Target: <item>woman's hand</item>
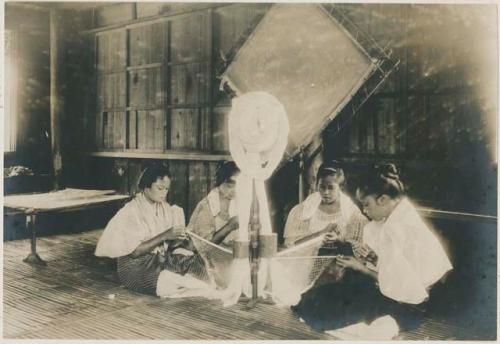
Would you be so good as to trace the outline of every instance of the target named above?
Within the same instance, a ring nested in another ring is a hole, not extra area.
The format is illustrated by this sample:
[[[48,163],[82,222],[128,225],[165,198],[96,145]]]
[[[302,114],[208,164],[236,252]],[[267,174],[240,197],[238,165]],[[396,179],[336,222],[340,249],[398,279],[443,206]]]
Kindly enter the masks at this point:
[[[360,262],[360,261],[353,257],[347,256],[340,256],[336,258],[336,262],[338,266],[345,268],[349,268],[357,271],[364,272],[366,269],[365,265]]]
[[[361,257],[366,260],[374,264],[376,264],[377,260],[377,256],[373,250],[368,246],[359,242],[355,241],[351,242],[353,249],[354,252]]]
[[[328,242],[338,240],[340,235],[340,232],[337,224],[329,224],[325,229],[325,230],[327,233],[324,238],[324,242]]]
[[[358,271],[364,274],[374,279],[372,280],[378,281],[378,274],[377,272],[370,269],[354,257],[347,257],[339,256],[341,257],[337,257],[336,262],[338,266],[345,268],[349,268],[353,270]]]
[[[352,242],[351,243],[353,248],[359,255],[363,257],[367,257],[371,250],[368,246],[356,241]]]
[[[185,240],[187,239],[187,235],[184,227],[176,226],[178,227],[172,227],[164,232],[164,241],[181,240]]]

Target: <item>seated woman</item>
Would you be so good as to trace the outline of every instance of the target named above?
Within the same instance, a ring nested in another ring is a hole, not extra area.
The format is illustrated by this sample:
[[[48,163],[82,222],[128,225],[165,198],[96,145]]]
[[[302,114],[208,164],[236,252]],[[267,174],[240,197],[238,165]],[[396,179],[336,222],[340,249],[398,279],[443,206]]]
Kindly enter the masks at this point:
[[[347,269],[342,281],[308,291],[302,295],[300,303],[293,308],[298,315],[313,327],[321,330],[336,329],[362,321],[368,323],[383,315],[390,315],[395,318],[400,327],[407,329],[417,325],[422,314],[408,305],[419,305],[427,300],[430,287],[453,268],[441,244],[436,236],[425,224],[410,201],[404,195],[404,188],[394,165],[376,166],[367,177],[362,181],[357,189],[357,198],[363,206],[364,211],[371,220],[363,229],[363,244],[360,248],[363,257],[372,256],[371,263],[366,259],[355,257],[340,257],[336,259],[337,264]],[[421,306],[420,311],[426,308]]]
[[[204,269],[202,261],[198,255],[189,250],[176,248],[187,239],[185,228],[184,212],[180,207],[167,203],[166,198],[171,182],[167,168],[160,164],[153,164],[144,170],[139,180],[138,186],[141,191],[112,218],[106,227],[97,244],[95,255],[113,258],[117,258],[117,267],[119,280],[128,288],[137,291],[150,294],[156,294],[158,279],[161,272],[165,269],[183,275],[187,273],[202,277],[204,273]]]
[[[290,212],[287,219],[284,232],[285,246],[289,247],[306,240],[314,236],[327,233],[325,239],[325,246],[329,246],[332,242],[338,240],[355,242],[361,240],[363,226],[369,221],[366,218],[348,196],[341,192],[341,188],[345,181],[344,173],[338,161],[330,161],[322,164],[319,168],[317,174],[317,187],[318,191],[307,197],[305,201],[295,206]]]
[[[211,190],[207,196],[199,202],[192,215],[188,225],[188,229],[207,240],[216,244],[220,244],[231,247],[231,243],[236,237],[236,230],[239,226],[237,212],[235,187],[236,183],[236,178],[240,171],[234,162],[230,161],[219,162],[216,172],[215,188]]]

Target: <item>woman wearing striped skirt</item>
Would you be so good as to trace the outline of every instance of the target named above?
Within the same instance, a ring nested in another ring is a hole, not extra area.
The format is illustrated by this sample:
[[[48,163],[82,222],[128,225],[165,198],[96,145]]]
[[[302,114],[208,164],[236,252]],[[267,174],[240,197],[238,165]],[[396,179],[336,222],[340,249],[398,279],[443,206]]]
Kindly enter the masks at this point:
[[[167,169],[164,165],[154,164],[144,170],[140,178],[138,186],[141,191],[110,220],[98,242],[95,253],[98,256],[117,258],[117,266],[119,279],[126,287],[136,291],[151,294],[156,294],[158,278],[163,271],[184,275],[190,275],[199,279],[206,280],[206,274],[203,261],[189,243],[185,230],[185,220],[182,208],[166,203],[166,198],[171,182]]]

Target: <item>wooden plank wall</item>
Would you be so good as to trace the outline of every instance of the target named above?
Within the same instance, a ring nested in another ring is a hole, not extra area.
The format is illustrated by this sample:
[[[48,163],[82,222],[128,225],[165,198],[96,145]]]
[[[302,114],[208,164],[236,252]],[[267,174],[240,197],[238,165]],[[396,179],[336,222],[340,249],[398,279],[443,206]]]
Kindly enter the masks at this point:
[[[489,95],[498,93],[495,78],[497,67],[496,62],[496,19],[492,12],[493,8],[485,5],[471,7],[442,5],[344,4],[339,6],[362,30],[372,35],[379,45],[392,47],[394,57],[401,61],[399,68],[362,108],[341,135],[332,138],[327,129],[324,134],[325,155],[350,161],[354,164],[364,161],[393,161],[403,167],[410,195],[426,204],[437,207],[494,214],[496,210],[496,203],[491,195],[496,191],[496,168],[494,131],[496,114],[496,96]]]
[[[101,151],[114,150],[157,151],[172,150],[209,152],[228,152],[226,124],[229,101],[218,89],[219,80],[215,72],[218,66],[227,62],[228,55],[239,46],[269,6],[241,4],[215,8],[200,9],[191,13],[172,16],[161,22],[142,23],[136,26],[122,26],[113,18],[120,14],[129,21],[134,17],[128,15],[131,4],[114,4],[97,9],[97,25],[102,26],[114,24],[113,28],[96,33],[96,59],[97,99],[96,126],[88,130],[96,130],[95,145]],[[137,17],[182,11],[184,5],[136,4]],[[195,9],[200,6],[191,5]]]
[[[95,33],[97,102],[94,126],[89,126],[88,131],[96,131],[94,144],[98,151],[159,153],[166,151],[192,151],[205,154],[228,154],[227,118],[230,108],[230,100],[218,88],[220,80],[215,72],[225,61],[230,52],[243,42],[269,5],[240,4],[215,7],[211,4],[162,4],[136,3],[135,14],[128,9],[135,4],[114,4],[98,9],[95,21],[97,26],[113,26],[109,29]],[[205,196],[213,184],[216,162],[208,161],[164,161],[170,168],[174,184],[169,200],[183,207],[188,217],[200,199]],[[146,159],[108,158],[91,158],[87,164],[91,167],[84,178],[88,187],[112,187],[124,192],[134,193],[136,180],[142,166],[146,163]],[[129,26],[119,23],[153,16],[177,14],[160,21],[145,22]]]

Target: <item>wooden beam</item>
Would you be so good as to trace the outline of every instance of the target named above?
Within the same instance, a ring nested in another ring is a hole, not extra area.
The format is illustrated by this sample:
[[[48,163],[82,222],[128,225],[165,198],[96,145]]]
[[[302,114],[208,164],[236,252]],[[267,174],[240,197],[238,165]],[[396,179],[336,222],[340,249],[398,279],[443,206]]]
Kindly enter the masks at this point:
[[[169,21],[173,17],[184,16],[189,15],[195,12],[205,11],[209,9],[213,9],[230,6],[234,6],[237,4],[227,3],[223,3],[211,4],[207,3],[206,7],[195,8],[180,12],[169,13],[142,18],[139,18],[132,20],[106,26],[96,28],[88,30],[84,30],[79,33],[82,34],[97,34],[101,32],[118,29],[125,28],[129,29],[135,27],[152,24],[156,23]]]
[[[62,161],[61,148],[61,120],[62,110],[61,103],[62,97],[60,87],[59,64],[62,51],[60,48],[60,40],[59,35],[60,25],[59,12],[55,9],[51,9],[50,12],[50,114],[51,136],[51,148],[54,177],[54,189],[57,190],[61,188]]]
[[[440,219],[460,221],[471,221],[475,222],[484,223],[497,224],[497,217],[495,216],[479,214],[470,213],[439,210],[431,208],[417,208],[419,214],[426,218]]]
[[[152,159],[179,160],[206,161],[233,160],[230,154],[207,154],[203,152],[190,151],[190,152],[175,151],[153,152],[122,151],[103,151],[101,152],[92,152],[88,153],[89,156],[96,157],[123,158]]]
[[[38,11],[42,12],[49,13],[50,9],[49,7],[43,6],[37,5],[39,4],[21,2],[11,1],[6,4],[6,5],[10,7],[22,8],[25,9]]]

